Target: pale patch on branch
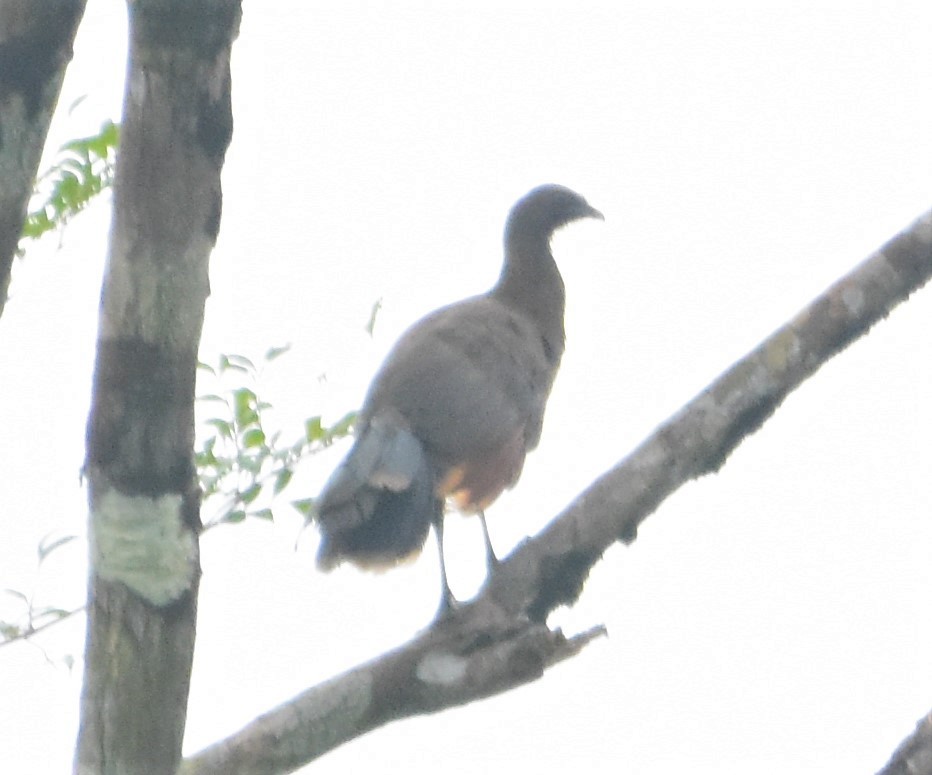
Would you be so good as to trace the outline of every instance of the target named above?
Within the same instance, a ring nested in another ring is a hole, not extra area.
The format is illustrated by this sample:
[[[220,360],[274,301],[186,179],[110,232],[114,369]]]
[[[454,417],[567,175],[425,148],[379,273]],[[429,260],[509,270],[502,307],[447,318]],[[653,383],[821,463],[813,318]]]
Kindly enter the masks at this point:
[[[143,496],[127,496],[111,487],[98,497],[90,516],[90,546],[92,566],[99,577],[105,580],[122,583],[153,605],[164,606],[173,602],[190,589],[197,570],[197,549],[195,536],[185,523],[182,515],[183,499],[180,494],[171,493],[154,498]]]

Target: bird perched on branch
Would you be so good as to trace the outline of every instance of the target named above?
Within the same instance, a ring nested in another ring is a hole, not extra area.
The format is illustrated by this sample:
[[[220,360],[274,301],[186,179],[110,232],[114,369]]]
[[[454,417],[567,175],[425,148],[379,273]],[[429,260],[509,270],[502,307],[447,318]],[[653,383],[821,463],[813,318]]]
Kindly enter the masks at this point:
[[[421,319],[403,334],[375,376],[359,414],[354,445],[327,482],[315,505],[322,538],[316,564],[326,571],[345,560],[368,569],[384,569],[420,552],[433,524],[439,547],[442,590],[441,613],[456,603],[446,579],[443,545],[444,504],[449,500],[460,512],[478,514],[483,527],[489,573],[497,562],[485,522],[484,510],[519,479],[527,452],[538,446],[546,404],[564,349],[564,284],[550,249],[553,231],[577,219],[603,216],[576,193],[559,185],[542,185],[526,195],[511,209],[504,231],[504,263],[499,280],[489,292],[443,307]]]

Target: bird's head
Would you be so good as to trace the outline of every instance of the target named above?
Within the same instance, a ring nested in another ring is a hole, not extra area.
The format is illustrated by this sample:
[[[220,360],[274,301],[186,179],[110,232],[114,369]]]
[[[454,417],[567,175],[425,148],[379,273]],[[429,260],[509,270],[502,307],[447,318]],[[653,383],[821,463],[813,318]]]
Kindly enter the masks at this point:
[[[534,188],[514,205],[509,214],[505,229],[505,242],[509,243],[542,240],[548,241],[553,232],[560,227],[575,220],[588,217],[604,220],[604,216],[587,202],[585,198],[568,188],[555,184],[546,184]]]

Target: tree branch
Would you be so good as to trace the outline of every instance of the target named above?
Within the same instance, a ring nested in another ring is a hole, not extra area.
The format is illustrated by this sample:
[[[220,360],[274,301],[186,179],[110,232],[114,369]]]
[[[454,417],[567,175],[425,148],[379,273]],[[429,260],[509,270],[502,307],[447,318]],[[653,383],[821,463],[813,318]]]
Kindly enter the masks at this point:
[[[877,775],[932,775],[932,710],[918,722],[914,731],[899,746],[883,769],[879,771]]]
[[[239,732],[184,761],[181,775],[278,773],[291,771],[349,740],[390,721],[455,706],[516,687],[540,677],[548,666],[577,653],[600,629],[569,639],[543,624],[556,606],[575,603],[590,569],[614,541],[633,542],[639,524],[672,492],[689,480],[718,470],[740,442],[766,422],[786,396],[835,354],[859,337],[932,276],[932,215],[930,211],[842,279],[698,395],[617,466],[600,477],[538,535],[525,541],[500,565],[480,595],[403,646],[309,690],[257,719]]]
[[[623,461],[594,481],[570,506],[533,539],[520,545],[492,579],[487,594],[512,615],[524,611],[539,620],[560,604],[573,604],[590,569],[614,541],[633,542],[639,524],[667,497],[688,481],[718,470],[742,440],[760,428],[785,398],[828,360],[866,332],[932,277],[932,215],[929,211],[821,295],[729,369],[665,423]]]
[[[0,316],[5,306],[11,270],[51,119],[58,100],[66,68],[72,57],[72,44],[86,5],[86,0],[62,3],[58,0],[0,0]]]
[[[570,639],[542,625],[485,618],[490,611],[470,605],[456,616],[437,623],[409,643],[307,691],[255,720],[240,732],[184,761],[178,775],[205,775],[212,772],[232,775],[290,772],[343,743],[392,721],[453,707],[502,692],[540,677],[546,668],[579,652],[589,641],[605,632],[599,627]]]
[[[46,630],[66,621],[73,616],[86,610],[86,606],[81,606],[74,609],[65,611],[59,614],[54,618],[37,625],[30,624],[15,634],[0,640],[0,648],[16,643],[26,641],[42,633]]]

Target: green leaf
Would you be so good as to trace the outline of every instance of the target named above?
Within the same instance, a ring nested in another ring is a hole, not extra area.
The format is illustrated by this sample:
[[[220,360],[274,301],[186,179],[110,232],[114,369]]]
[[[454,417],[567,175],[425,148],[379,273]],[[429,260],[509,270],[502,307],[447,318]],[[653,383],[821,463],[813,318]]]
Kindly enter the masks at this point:
[[[41,539],[37,548],[38,560],[41,563],[50,554],[55,550],[77,539],[77,535],[65,535],[53,540],[47,540],[51,537],[47,535]]]
[[[85,93],[74,100],[68,107],[67,111],[69,116],[87,99],[88,95]]]
[[[315,499],[311,498],[305,498],[291,501],[291,504],[296,510],[304,516],[305,520],[310,520],[316,514]]]
[[[256,396],[254,392],[248,388],[244,387],[240,387],[233,392],[234,404],[234,415],[236,423],[240,428],[244,428],[257,422],[258,416],[254,408],[256,403]]]
[[[320,416],[315,416],[305,420],[305,436],[308,442],[313,442],[322,439],[325,435]]]
[[[101,131],[99,135],[100,140],[105,144],[108,149],[114,149],[118,147],[120,139],[120,135],[121,129],[120,125],[110,120],[108,120],[103,123]]]
[[[328,429],[327,434],[330,440],[342,438],[349,435],[355,425],[358,415],[358,411],[350,411]]]
[[[92,175],[92,171],[90,163],[83,159],[72,158],[63,159],[60,166],[71,171],[75,177],[85,183]]]
[[[290,343],[282,346],[272,347],[267,350],[264,357],[266,361],[271,361],[276,359],[287,352],[292,348]]]
[[[221,354],[221,355],[218,361],[218,372],[222,374],[230,370],[248,373],[249,369],[242,365],[235,362],[237,356],[233,355]]]
[[[44,209],[42,209],[28,215],[25,221],[23,231],[23,237],[34,239],[53,229],[55,225]]]
[[[369,318],[365,326],[365,330],[370,337],[373,335],[376,319],[382,306],[382,298],[378,298],[372,306]]]
[[[234,438],[234,432],[232,424],[221,418],[211,418],[206,420],[206,424],[215,428],[220,436],[225,438],[232,439]]]
[[[290,482],[293,476],[293,471],[289,468],[283,468],[277,473],[273,487],[273,493],[276,495],[280,493]]]
[[[262,484],[256,483],[249,487],[239,495],[239,498],[242,503],[247,504],[251,503],[261,494]]]
[[[233,524],[241,522],[246,519],[246,511],[239,509],[228,512],[229,513],[219,521]]]
[[[69,205],[73,206],[78,197],[78,192],[80,188],[80,182],[76,175],[70,171],[66,170],[62,172],[58,188],[58,195],[50,200],[57,205],[56,209],[61,213],[65,212],[68,209]]]
[[[236,368],[240,370],[255,373],[257,370],[255,365],[250,359],[245,356],[234,354],[229,354],[225,356],[227,368]]]
[[[100,132],[96,135],[72,139],[61,146],[59,151],[72,151],[85,156],[91,155],[102,158],[107,156],[109,151],[115,149],[119,142],[119,126],[109,119],[102,123]]]
[[[14,640],[23,636],[24,631],[20,626],[4,621],[0,620],[0,637],[5,641]]]
[[[249,516],[260,519],[270,521],[274,521],[274,516],[272,510],[268,508],[258,510],[249,512]]]
[[[93,154],[101,158],[107,157],[108,153],[116,148],[119,143],[120,127],[112,121],[106,121],[103,126],[100,133],[96,136],[88,138],[86,148]]]
[[[263,447],[266,440],[265,433],[259,428],[252,428],[243,435],[243,444],[245,448],[250,449]]]
[[[57,620],[70,615],[73,612],[57,607],[41,607],[32,610],[33,619],[46,619]]]

